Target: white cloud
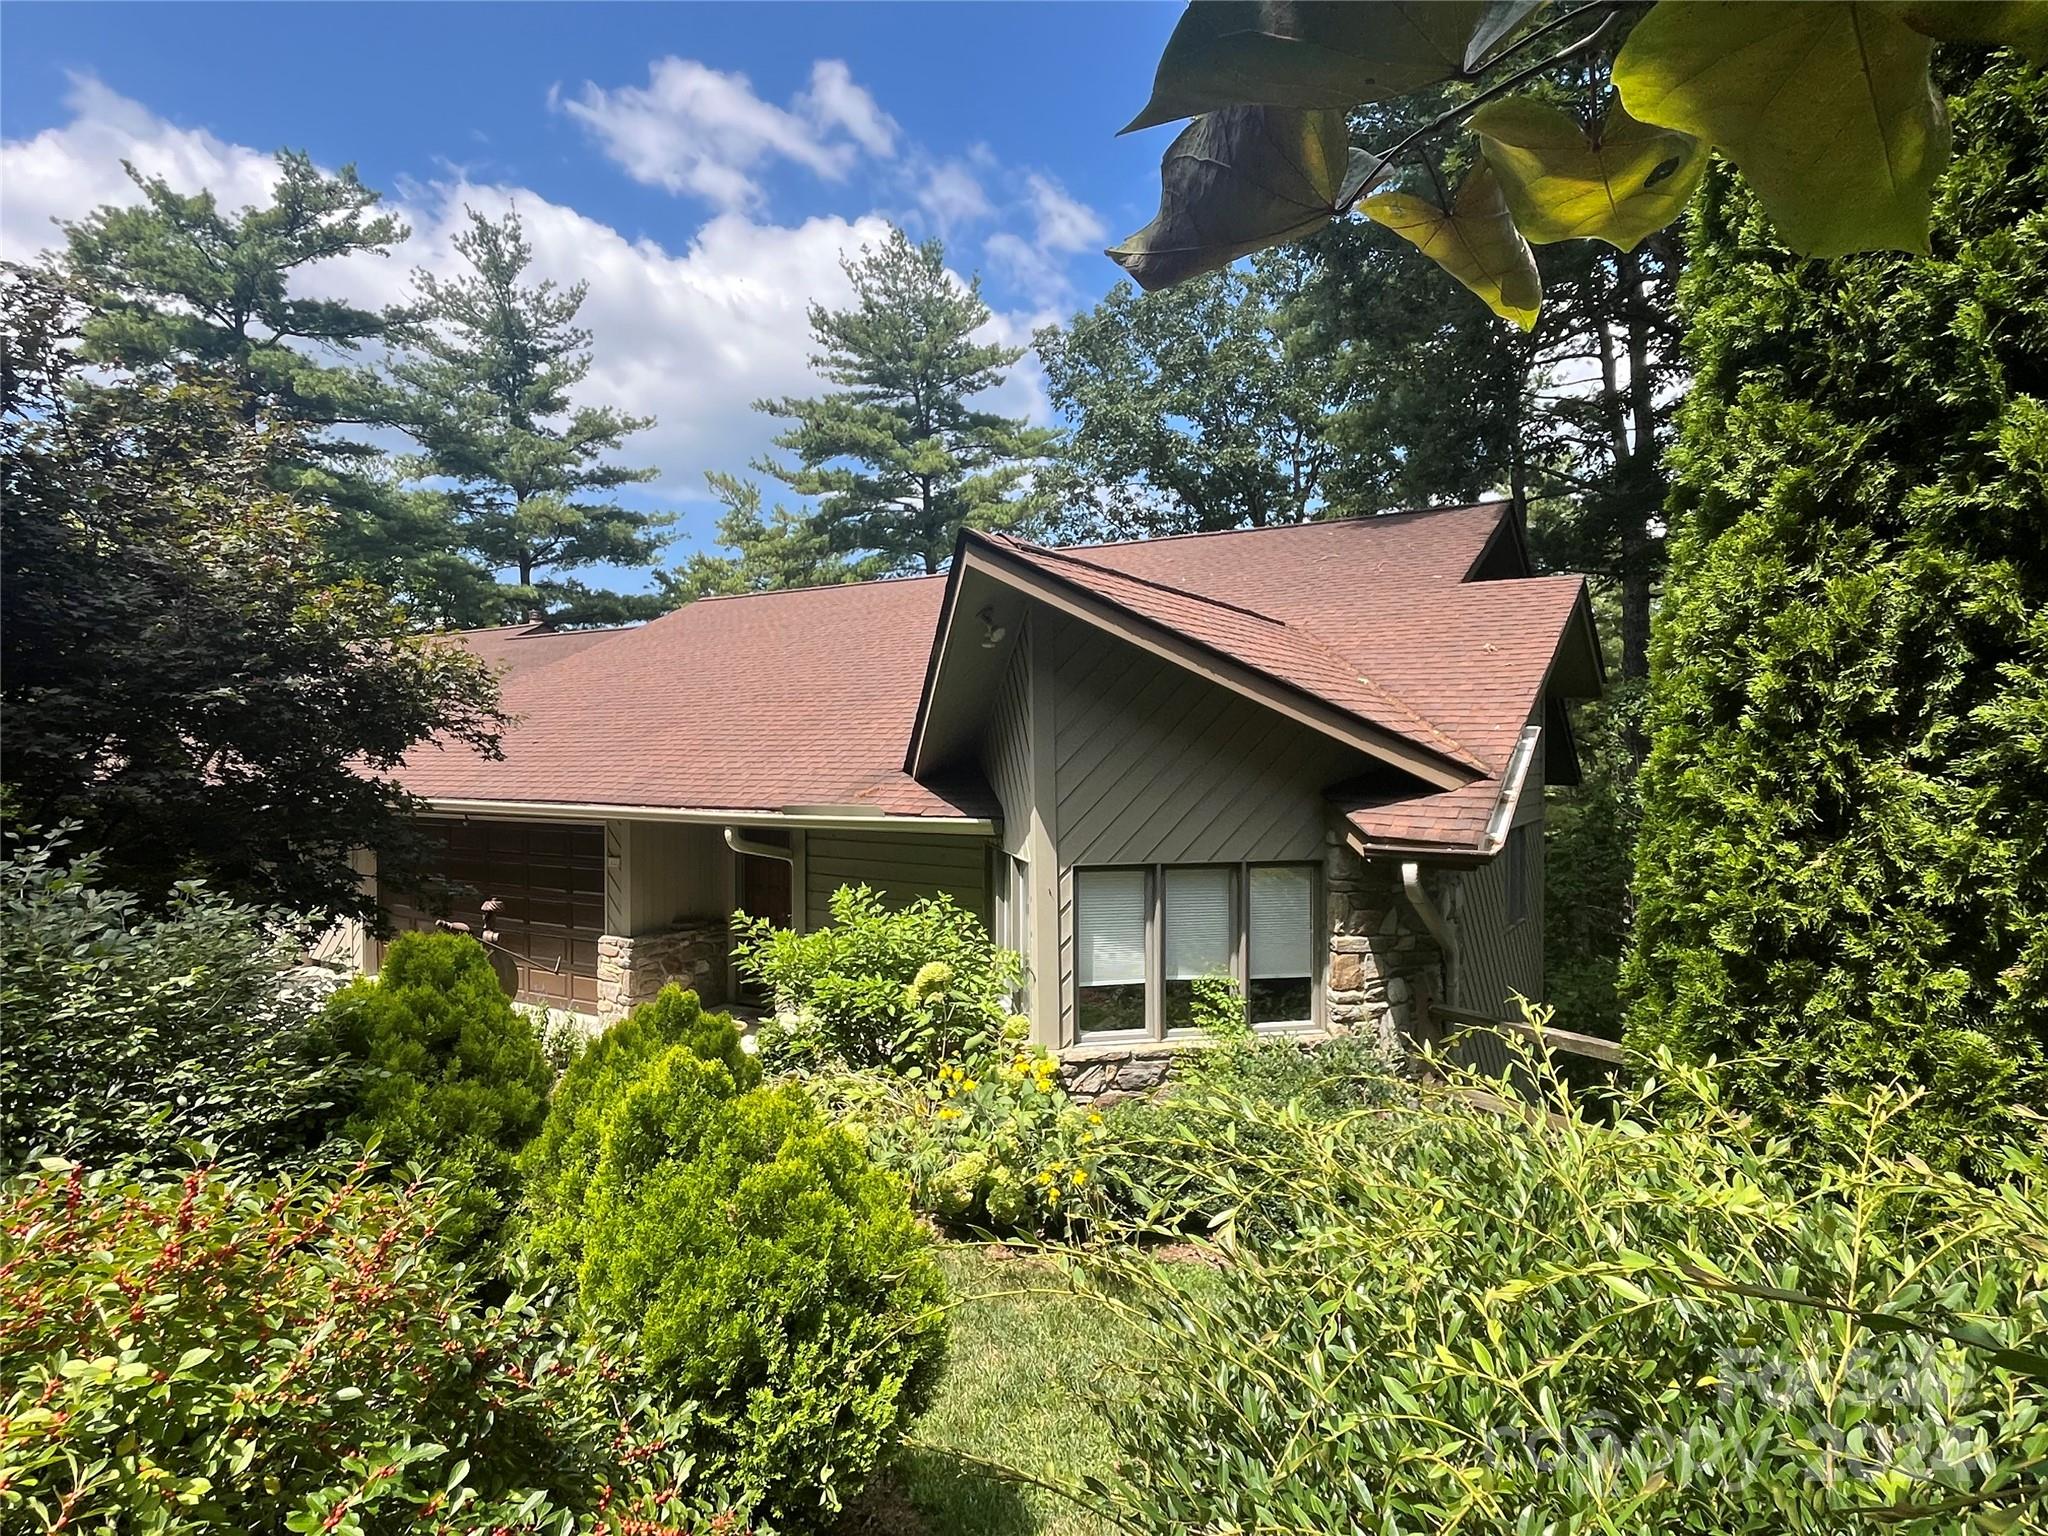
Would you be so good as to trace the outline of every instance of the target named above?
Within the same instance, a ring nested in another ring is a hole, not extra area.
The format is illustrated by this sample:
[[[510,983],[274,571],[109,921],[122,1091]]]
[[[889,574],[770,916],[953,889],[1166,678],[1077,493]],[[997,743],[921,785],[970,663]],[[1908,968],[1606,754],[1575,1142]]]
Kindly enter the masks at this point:
[[[728,210],[758,208],[764,195],[752,172],[775,157],[800,164],[826,180],[843,180],[863,152],[882,157],[893,154],[896,126],[838,60],[820,60],[813,67],[810,84],[786,109],[760,99],[745,74],[720,72],[697,61],[669,56],[650,64],[648,85],[605,88],[588,81],[574,98],[551,92],[551,101],[587,126],[609,156],[636,180],[674,192],[696,194]]]
[[[1072,286],[1066,263],[1073,254],[1098,248],[1108,233],[1102,221],[1091,208],[1070,196],[1055,180],[1034,171],[1025,177],[1025,203],[1032,225],[1029,236],[1005,229],[991,234],[984,243],[984,254],[990,265],[1026,293],[1034,304],[1042,308],[1060,308],[1072,302]]]
[[[69,123],[0,146],[0,260],[21,261],[62,241],[52,219],[75,220],[103,204],[136,201],[140,195],[121,167],[125,158],[145,175],[160,176],[181,192],[210,187],[221,207],[232,210],[265,200],[278,172],[273,156],[224,142],[205,130],[184,129],[164,121],[90,76],[73,75],[64,101],[73,115]]]
[[[942,234],[949,234],[958,226],[988,217],[994,212],[993,207],[980,181],[968,164],[958,158],[934,164],[917,175],[917,204],[932,220]]]
[[[628,460],[659,465],[662,477],[648,489],[665,500],[706,505],[705,470],[741,471],[766,448],[779,423],[751,409],[757,397],[813,392],[807,305],[841,305],[850,297],[840,257],[886,240],[889,225],[880,214],[814,217],[791,225],[760,221],[741,211],[718,212],[676,250],[620,231],[521,187],[472,179],[450,166],[443,181],[401,181],[392,205],[412,228],[411,238],[388,258],[362,255],[309,268],[301,274],[304,291],[380,307],[408,296],[413,268],[454,271],[453,236],[463,228],[465,205],[493,215],[516,206],[535,254],[533,276],[590,285],[581,320],[592,332],[595,361],[583,397],[658,419],[656,427],[627,441]],[[4,255],[19,260],[58,242],[51,218],[76,219],[102,203],[135,200],[118,162],[125,157],[184,191],[209,185],[227,208],[263,201],[275,172],[270,156],[174,125],[94,81],[80,80],[71,94],[72,120],[28,139],[0,144],[0,176],[5,179]],[[990,407],[1049,421],[1043,386],[1029,357],[989,399]],[[997,314],[988,334],[1021,346],[1041,314]],[[712,520],[707,511],[686,530],[706,535]]]

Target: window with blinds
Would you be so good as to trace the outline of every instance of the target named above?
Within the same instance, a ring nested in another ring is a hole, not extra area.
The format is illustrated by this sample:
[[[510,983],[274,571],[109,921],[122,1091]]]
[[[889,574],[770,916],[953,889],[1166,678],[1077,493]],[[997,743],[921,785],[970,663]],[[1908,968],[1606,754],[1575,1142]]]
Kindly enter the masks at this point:
[[[1151,892],[1150,874],[1143,869],[1077,870],[1075,877],[1075,972],[1077,1029],[1083,1035],[1142,1031],[1146,1028]]]
[[[1253,866],[1248,872],[1247,1011],[1253,1025],[1305,1024],[1312,1022],[1314,963],[1313,880],[1310,870],[1301,866]]]
[[[1084,1036],[1123,1035],[1157,1038],[1199,1028],[1204,1017],[1197,1002],[1220,983],[1244,999],[1250,1023],[1281,1029],[1314,1023],[1318,949],[1315,865],[1238,865],[1075,870],[1074,879],[1074,971],[1077,1034]]]
[[[1235,869],[1225,866],[1168,867],[1162,870],[1161,919],[1164,957],[1162,999],[1165,1027],[1168,1031],[1195,1028],[1196,983],[1210,978],[1233,982],[1236,972]]]

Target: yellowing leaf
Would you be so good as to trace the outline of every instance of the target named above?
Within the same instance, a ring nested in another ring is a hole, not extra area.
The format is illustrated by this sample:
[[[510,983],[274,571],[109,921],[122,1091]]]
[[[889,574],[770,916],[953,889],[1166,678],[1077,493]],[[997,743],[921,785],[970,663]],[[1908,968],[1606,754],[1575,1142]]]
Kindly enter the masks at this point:
[[[1928,250],[1932,184],[1949,155],[1946,113],[1928,78],[1930,39],[1906,25],[1895,7],[1876,3],[1805,3],[1801,0],[1662,0],[1631,32],[1613,67],[1613,80],[1629,113],[1642,122],[1673,128],[1710,141],[1739,166],[1789,245],[1810,257],[1874,249]]]
[[[2010,45],[2036,65],[2048,64],[2048,0],[1912,0],[1900,8],[1906,25],[1936,40],[1992,43]]]
[[[1395,97],[1462,72],[1469,44],[1499,41],[1536,7],[1527,0],[1502,4],[1485,0],[1202,0],[1187,7],[1161,56],[1150,101],[1124,132],[1234,105],[1277,105],[1301,109],[1338,108]]]
[[[1483,161],[1467,176],[1448,212],[1419,197],[1397,192],[1376,194],[1359,205],[1366,215],[1410,241],[1489,305],[1494,312],[1525,330],[1533,329],[1541,305],[1541,282],[1530,247],[1514,224],[1494,173]]]
[[[1302,112],[1284,108],[1240,107],[1203,115],[1177,137],[1161,162],[1162,192],[1159,214],[1146,226],[1107,253],[1149,292],[1223,266],[1240,256],[1314,232],[1348,204],[1378,167],[1372,157],[1352,149],[1343,112]]]
[[[1513,97],[1486,104],[1470,119],[1520,232],[1534,244],[1578,238],[1600,238],[1626,251],[1679,215],[1707,165],[1707,145],[1688,134],[1637,122],[1617,101],[1599,128],[1589,131],[1572,115],[1529,97]]]

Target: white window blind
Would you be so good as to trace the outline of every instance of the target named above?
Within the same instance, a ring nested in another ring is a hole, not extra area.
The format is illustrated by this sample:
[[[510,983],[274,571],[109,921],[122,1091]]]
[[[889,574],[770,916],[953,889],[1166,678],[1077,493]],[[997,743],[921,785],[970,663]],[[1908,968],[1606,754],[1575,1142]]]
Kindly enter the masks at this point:
[[[1146,979],[1146,924],[1147,914],[1146,873],[1141,870],[1100,870],[1077,872],[1075,879],[1076,984],[1083,987],[1144,983]]]
[[[1232,919],[1232,870],[1214,867],[1167,868],[1163,875],[1163,937],[1165,978],[1171,980],[1188,980],[1235,973]]]
[[[1253,867],[1249,873],[1249,975],[1253,978],[1290,978],[1312,975],[1312,882],[1309,870],[1298,867]]]

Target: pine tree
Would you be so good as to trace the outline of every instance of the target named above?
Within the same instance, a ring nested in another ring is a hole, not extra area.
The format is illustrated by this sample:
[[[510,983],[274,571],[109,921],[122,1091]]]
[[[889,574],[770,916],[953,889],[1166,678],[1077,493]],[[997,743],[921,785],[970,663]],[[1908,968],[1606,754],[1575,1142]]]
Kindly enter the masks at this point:
[[[820,498],[815,518],[837,553],[874,555],[886,572],[936,572],[948,557],[961,526],[1011,527],[1035,505],[1020,490],[1057,435],[973,406],[973,398],[998,385],[1023,350],[972,339],[992,317],[975,279],[963,287],[946,272],[941,242],[914,243],[899,229],[882,246],[841,262],[854,289],[854,306],[837,312],[815,304],[809,310],[816,372],[838,389],[812,399],[784,398],[757,402],[757,409],[795,422],[774,441],[797,461],[762,460],[757,467],[781,479],[800,495]]]
[[[831,551],[824,531],[812,517],[778,506],[764,516],[759,485],[715,470],[706,476],[714,495],[725,509],[717,524],[717,543],[736,552],[730,557],[695,551],[681,568],[657,573],[657,584],[672,607],[703,596],[736,594],[835,584],[871,579],[886,574],[876,558],[852,559]]]
[[[393,376],[407,395],[408,429],[422,445],[421,474],[446,481],[465,545],[493,569],[514,572],[518,586],[508,596],[531,617],[571,622],[618,617],[633,602],[543,572],[558,573],[599,563],[642,567],[655,562],[671,516],[630,511],[603,493],[655,478],[656,469],[627,467],[609,459],[627,437],[652,425],[652,419],[572,402],[571,394],[591,369],[590,333],[575,324],[588,284],[523,283],[533,255],[515,211],[496,221],[468,209],[469,227],[453,241],[468,270],[447,279],[422,270],[414,275],[420,301],[409,352],[394,365]]]
[[[1966,53],[1951,110],[1958,153],[1937,188],[1933,254],[1801,261],[1784,252],[1750,194],[1728,174],[1712,175],[1693,222],[1693,266],[1681,287],[1696,378],[1674,454],[1672,576],[1656,634],[1633,951],[1625,969],[1633,1042],[1724,1061],[1734,1101],[1826,1150],[1834,1127],[1827,1096],[1898,1080],[1925,1089],[1910,1139],[1929,1158],[1983,1170],[2000,1132],[2040,1135],[2003,1117],[2004,1108],[2048,1095],[2048,475],[2048,74]]]
[[[178,375],[216,381],[234,393],[247,423],[294,450],[272,466],[278,488],[334,511],[323,533],[329,575],[367,577],[407,597],[418,618],[464,621],[480,618],[490,577],[458,553],[450,524],[434,505],[408,496],[385,470],[381,450],[349,430],[395,425],[396,402],[364,364],[372,350],[388,341],[403,315],[299,292],[308,267],[353,257],[386,256],[409,232],[348,166],[329,176],[302,153],[280,152],[277,182],[267,203],[226,213],[208,190],[189,195],[126,167],[143,198],[139,204],[103,207],[66,227],[62,261],[71,289],[89,307],[78,348],[83,359],[158,384]]]

